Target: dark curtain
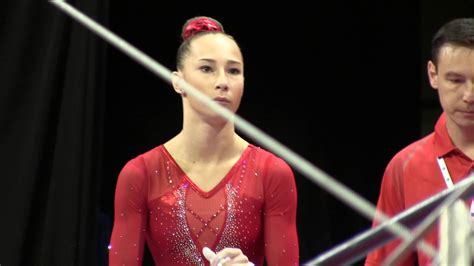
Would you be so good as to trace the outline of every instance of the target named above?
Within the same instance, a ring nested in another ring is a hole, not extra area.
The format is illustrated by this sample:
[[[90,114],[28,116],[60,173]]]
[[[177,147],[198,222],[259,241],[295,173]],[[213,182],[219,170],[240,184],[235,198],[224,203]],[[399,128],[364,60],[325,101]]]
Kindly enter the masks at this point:
[[[17,0],[3,2],[0,11],[0,165],[2,170],[0,180],[0,265],[95,265],[97,260],[98,216],[97,202],[100,185],[100,173],[102,142],[104,88],[105,44],[82,26],[72,20],[46,1]],[[106,5],[108,1],[78,0],[69,2],[80,10],[103,23],[106,21]]]

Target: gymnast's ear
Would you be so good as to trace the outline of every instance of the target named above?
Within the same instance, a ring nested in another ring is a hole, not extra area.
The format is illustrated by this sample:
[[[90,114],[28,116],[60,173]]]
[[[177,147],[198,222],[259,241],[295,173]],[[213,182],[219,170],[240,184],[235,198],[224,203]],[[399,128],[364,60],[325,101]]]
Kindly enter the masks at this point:
[[[172,74],[172,83],[173,87],[176,92],[184,97],[186,96],[186,94],[182,88],[181,83],[182,82],[183,82],[182,74],[179,70],[177,71],[173,71]]]

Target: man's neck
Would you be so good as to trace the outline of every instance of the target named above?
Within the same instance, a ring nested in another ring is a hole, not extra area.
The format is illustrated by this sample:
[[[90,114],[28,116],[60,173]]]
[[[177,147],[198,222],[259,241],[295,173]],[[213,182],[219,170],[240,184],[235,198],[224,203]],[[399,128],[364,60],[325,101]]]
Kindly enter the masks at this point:
[[[474,128],[469,129],[460,127],[453,122],[447,119],[447,129],[451,140],[455,146],[465,154],[472,160],[474,160]]]

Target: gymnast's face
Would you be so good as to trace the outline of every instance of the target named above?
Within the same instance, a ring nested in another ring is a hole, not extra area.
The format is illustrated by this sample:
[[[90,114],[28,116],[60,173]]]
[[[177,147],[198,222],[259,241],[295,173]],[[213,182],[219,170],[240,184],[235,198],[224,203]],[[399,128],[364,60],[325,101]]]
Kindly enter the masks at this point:
[[[187,82],[218,103],[227,108],[231,111],[236,112],[239,106],[243,94],[244,84],[244,71],[243,58],[240,50],[235,41],[223,34],[218,33],[216,34],[206,34],[201,36],[197,36],[192,40],[189,53],[184,59],[182,69],[176,73]],[[213,113],[209,108],[189,95],[183,94],[183,103],[199,113],[205,113],[209,114]]]

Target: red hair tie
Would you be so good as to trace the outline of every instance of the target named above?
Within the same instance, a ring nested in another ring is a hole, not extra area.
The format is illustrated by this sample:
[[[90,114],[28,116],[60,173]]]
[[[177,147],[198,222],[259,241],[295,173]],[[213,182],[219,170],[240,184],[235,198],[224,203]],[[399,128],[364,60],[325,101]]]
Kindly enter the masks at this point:
[[[198,18],[188,23],[183,31],[182,36],[183,40],[185,41],[196,34],[202,32],[207,32],[211,31],[218,32],[223,32],[223,30],[221,26],[215,21],[211,19],[207,18]]]

